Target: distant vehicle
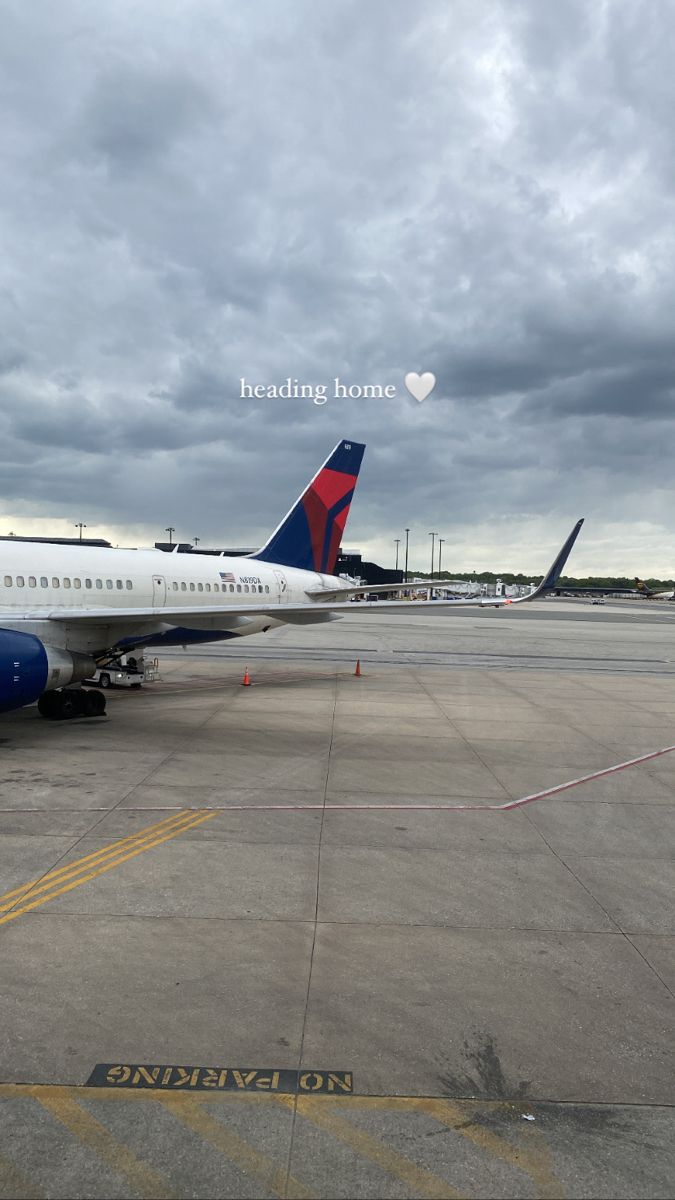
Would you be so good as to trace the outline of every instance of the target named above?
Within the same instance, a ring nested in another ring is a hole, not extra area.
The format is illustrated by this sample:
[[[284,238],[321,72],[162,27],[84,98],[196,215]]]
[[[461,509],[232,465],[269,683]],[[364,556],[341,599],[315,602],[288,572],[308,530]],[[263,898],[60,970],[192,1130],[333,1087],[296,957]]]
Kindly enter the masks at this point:
[[[594,605],[604,605],[605,601],[604,598],[600,597],[596,597],[591,600],[591,604]]]
[[[106,689],[112,687],[123,687],[140,688],[146,679],[145,663],[143,656],[123,655],[112,662],[96,670],[94,674],[84,682]],[[154,677],[154,673],[149,677]]]

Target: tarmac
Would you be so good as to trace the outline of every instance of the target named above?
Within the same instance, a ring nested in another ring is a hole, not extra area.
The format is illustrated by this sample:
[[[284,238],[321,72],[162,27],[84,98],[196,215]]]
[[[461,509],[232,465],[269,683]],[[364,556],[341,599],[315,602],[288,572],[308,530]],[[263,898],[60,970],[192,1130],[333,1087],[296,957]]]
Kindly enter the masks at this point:
[[[675,750],[607,775],[608,768],[675,745],[675,605],[637,600],[594,606],[561,598],[503,611],[427,610],[389,616],[360,609],[329,626],[284,628],[250,640],[161,653],[160,680],[138,691],[109,691],[107,718],[48,723],[34,707],[0,717],[1,1010],[0,1035],[0,1197],[672,1197],[675,1193]],[[574,786],[509,809],[498,808],[569,783]],[[253,686],[240,684],[247,665]]]

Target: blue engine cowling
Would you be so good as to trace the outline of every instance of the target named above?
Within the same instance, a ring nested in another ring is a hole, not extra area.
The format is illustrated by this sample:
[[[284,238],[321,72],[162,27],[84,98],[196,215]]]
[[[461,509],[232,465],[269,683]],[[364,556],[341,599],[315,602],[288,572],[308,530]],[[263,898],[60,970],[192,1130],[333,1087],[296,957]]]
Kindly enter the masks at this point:
[[[7,711],[19,708],[34,702],[45,689],[49,671],[47,652],[42,642],[33,635],[0,628],[0,711]]]
[[[0,712],[17,709],[33,703],[44,691],[62,687],[92,676],[95,670],[95,663],[89,656],[47,645],[34,635],[10,629],[0,629]]]

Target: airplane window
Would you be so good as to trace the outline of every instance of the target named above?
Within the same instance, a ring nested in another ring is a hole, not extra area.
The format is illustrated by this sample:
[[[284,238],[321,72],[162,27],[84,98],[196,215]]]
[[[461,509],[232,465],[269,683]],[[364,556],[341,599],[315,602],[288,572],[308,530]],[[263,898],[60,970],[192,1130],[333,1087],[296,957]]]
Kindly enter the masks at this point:
[[[265,593],[269,593],[270,589],[269,590],[269,585],[265,585]]]
[[[175,591],[179,590],[178,589],[178,583],[174,581],[172,585],[172,589]]]
[[[189,590],[192,592],[196,591],[195,590],[195,585],[192,581],[189,586]]]
[[[229,587],[230,592],[234,592],[235,588],[234,584],[230,584]]]
[[[261,585],[258,586],[258,591],[259,593],[263,593],[263,586]]]
[[[63,584],[64,588],[69,588],[71,587],[71,583],[70,578],[66,577],[64,577]]]
[[[126,580],[126,589],[128,590],[132,590],[133,586],[132,581],[130,580]],[[174,584],[174,588],[176,588],[177,584]]]
[[[25,581],[23,576],[17,576],[16,583],[17,587],[24,587],[25,585]]]
[[[100,591],[103,587],[103,581],[100,579],[96,579],[96,588]]]
[[[52,587],[55,588],[59,588],[60,586],[60,581],[57,577],[53,577],[52,580]]]
[[[185,582],[181,582],[181,591],[186,591],[187,589],[187,585]]]
[[[7,574],[4,578],[4,582],[6,587],[11,587],[12,585],[12,577],[8,575]]]
[[[92,580],[88,578],[86,579],[85,580],[85,588],[90,589],[92,588]]]
[[[242,589],[242,585],[241,584],[237,584],[236,587],[238,593],[241,593]]]
[[[249,591],[249,585],[245,584],[244,586],[244,590],[247,594]]]
[[[81,580],[78,578],[74,578],[73,581],[73,586],[76,590],[81,588]]]
[[[116,580],[116,588],[119,590],[123,590],[123,582],[121,579],[117,579],[119,580]]]
[[[203,585],[200,581],[200,583],[198,583],[197,588],[198,591],[203,592],[204,588],[203,589]]]
[[[48,578],[46,577],[40,577],[40,583],[41,587],[46,588],[48,587]]]
[[[211,585],[208,583],[206,583],[205,588],[206,591],[209,592],[211,591]],[[217,585],[214,585],[214,591],[217,587]]]
[[[30,576],[28,580],[28,586],[32,588],[36,588],[36,577]]]
[[[113,587],[113,583],[112,579],[106,579],[106,586],[110,591]]]

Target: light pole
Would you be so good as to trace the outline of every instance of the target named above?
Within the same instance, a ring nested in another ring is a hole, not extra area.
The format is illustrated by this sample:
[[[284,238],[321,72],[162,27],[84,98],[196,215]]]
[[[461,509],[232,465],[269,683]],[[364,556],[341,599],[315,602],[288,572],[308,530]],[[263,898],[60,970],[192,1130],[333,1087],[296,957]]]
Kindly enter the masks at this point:
[[[166,532],[169,533],[170,547],[174,546],[173,545],[173,534],[175,531],[175,527],[168,526],[170,527],[166,527]]]
[[[399,546],[401,539],[399,538],[394,539],[396,546],[396,556],[395,569],[398,570],[399,552]]]
[[[410,528],[406,526],[405,532],[406,536],[405,545],[405,563],[404,580],[407,584],[408,580],[408,554],[409,538]]]
[[[196,549],[201,539],[198,537],[194,537],[193,540]]]
[[[82,541],[82,530],[87,527],[86,524],[79,522],[81,523],[75,523],[75,528],[76,526],[79,530],[79,540]]]
[[[444,543],[445,539],[439,537],[438,548],[438,573],[440,578],[441,572],[441,566],[442,546]]]
[[[434,542],[436,535],[434,531],[429,534],[432,540],[431,547],[431,573],[430,578],[434,579],[433,578],[434,572]]]

